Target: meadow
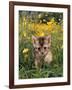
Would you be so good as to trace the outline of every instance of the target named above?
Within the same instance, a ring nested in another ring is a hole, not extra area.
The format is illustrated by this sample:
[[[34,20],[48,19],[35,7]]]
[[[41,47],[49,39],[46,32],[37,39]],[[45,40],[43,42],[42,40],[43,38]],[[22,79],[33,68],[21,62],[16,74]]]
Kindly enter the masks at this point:
[[[63,75],[63,14],[61,13],[47,12],[43,12],[27,11],[19,11],[19,79],[37,78],[45,78],[58,77],[62,77]],[[33,49],[32,40],[32,35],[37,36],[44,36],[51,35],[52,39],[51,46],[51,50],[53,55],[53,59],[52,63],[48,65],[49,64],[44,64],[42,68],[40,69],[36,69],[34,63]]]

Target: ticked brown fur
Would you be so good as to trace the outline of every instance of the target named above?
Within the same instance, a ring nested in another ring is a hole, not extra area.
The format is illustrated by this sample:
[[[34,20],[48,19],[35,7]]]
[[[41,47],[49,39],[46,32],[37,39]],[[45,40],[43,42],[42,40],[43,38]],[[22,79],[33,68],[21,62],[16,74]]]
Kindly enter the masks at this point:
[[[33,45],[34,49],[34,53],[35,63],[36,68],[42,67],[40,66],[44,63],[43,62],[50,64],[52,60],[52,53],[50,47],[51,49],[51,35],[48,36],[40,37],[38,37],[32,36]]]

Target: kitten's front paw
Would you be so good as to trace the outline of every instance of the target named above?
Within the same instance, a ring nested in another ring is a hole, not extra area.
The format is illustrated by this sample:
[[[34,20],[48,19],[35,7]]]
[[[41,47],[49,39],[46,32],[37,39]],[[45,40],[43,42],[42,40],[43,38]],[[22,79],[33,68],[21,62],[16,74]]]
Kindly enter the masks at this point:
[[[52,62],[52,53],[50,52],[49,51],[44,60],[44,61],[49,64]]]

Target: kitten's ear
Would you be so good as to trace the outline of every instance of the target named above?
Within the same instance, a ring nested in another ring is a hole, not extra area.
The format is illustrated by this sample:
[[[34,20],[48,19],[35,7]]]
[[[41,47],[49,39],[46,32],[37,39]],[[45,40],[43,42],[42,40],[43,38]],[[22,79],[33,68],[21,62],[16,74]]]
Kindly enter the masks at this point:
[[[37,38],[38,37],[32,36],[32,41],[33,45],[35,45]]]
[[[47,39],[49,44],[51,44],[51,35],[47,36],[46,35],[46,39]]]

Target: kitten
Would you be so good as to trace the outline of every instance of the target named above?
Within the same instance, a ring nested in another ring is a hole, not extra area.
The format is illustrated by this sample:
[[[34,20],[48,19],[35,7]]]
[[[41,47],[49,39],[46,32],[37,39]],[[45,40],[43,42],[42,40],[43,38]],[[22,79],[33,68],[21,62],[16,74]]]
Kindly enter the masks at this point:
[[[33,45],[34,49],[34,53],[35,63],[36,68],[40,68],[42,66],[43,62],[50,64],[52,60],[52,53],[50,49],[51,45],[51,35],[48,36],[40,37],[38,37],[32,36]]]

